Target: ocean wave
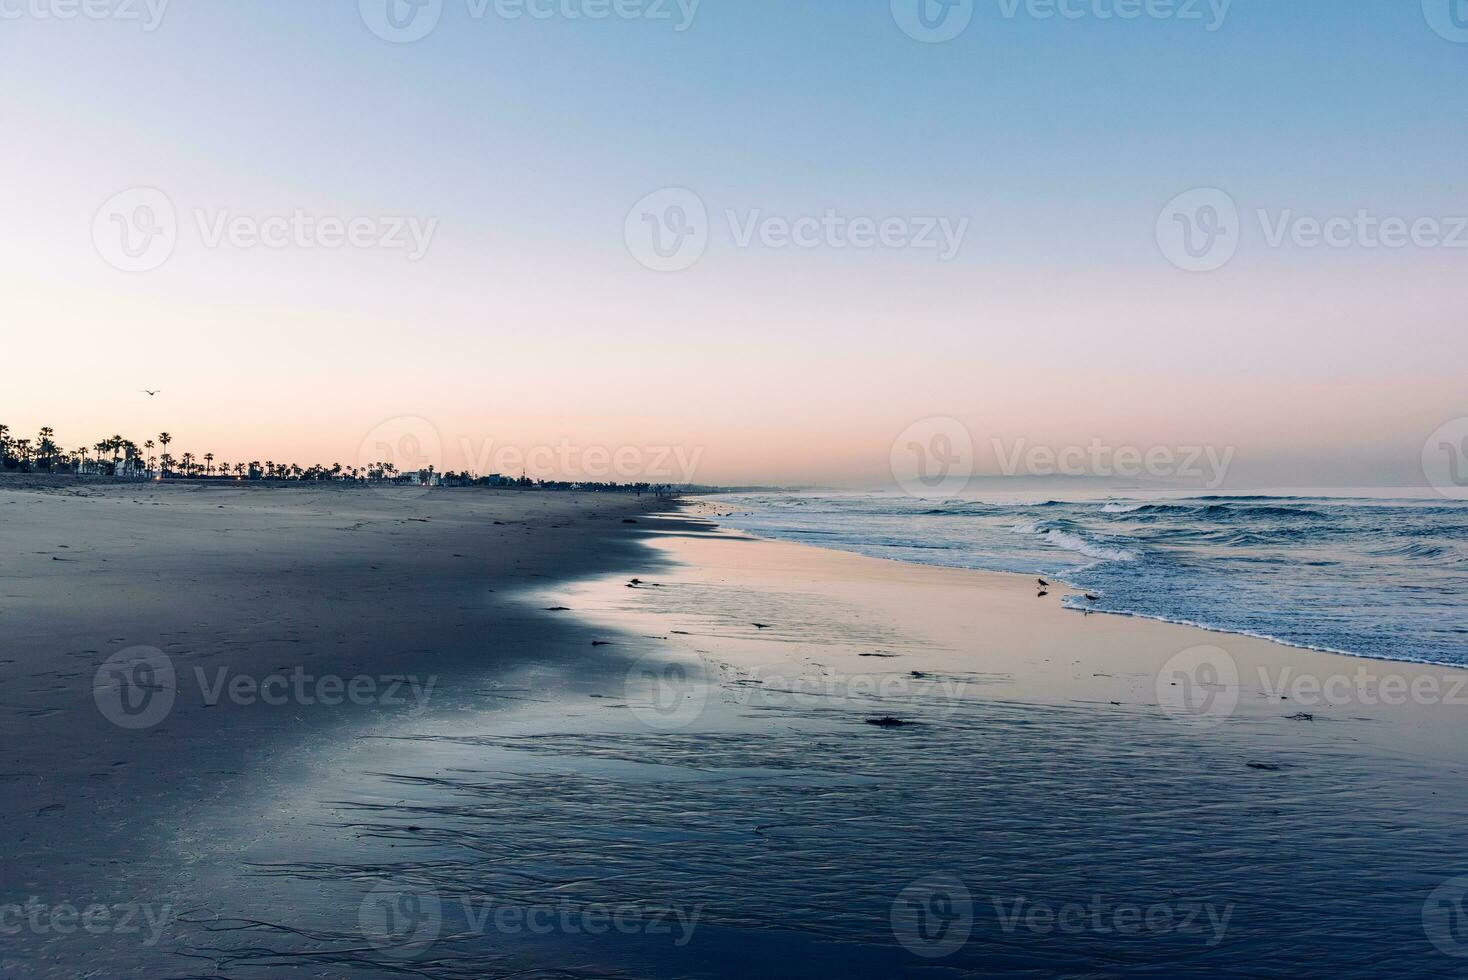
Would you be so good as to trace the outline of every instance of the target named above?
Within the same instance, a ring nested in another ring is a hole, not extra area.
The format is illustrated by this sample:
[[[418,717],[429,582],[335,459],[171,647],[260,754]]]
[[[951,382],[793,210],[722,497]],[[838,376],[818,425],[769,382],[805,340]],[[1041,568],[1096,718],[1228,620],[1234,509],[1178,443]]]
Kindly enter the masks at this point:
[[[1138,555],[1132,551],[1095,542],[1068,528],[1054,526],[1053,522],[1032,521],[1014,526],[1011,530],[1018,534],[1037,536],[1056,547],[1102,561],[1118,561],[1125,562],[1137,560]]]
[[[1468,507],[1433,499],[1288,497],[1256,495],[1154,496],[1123,491],[1087,499],[1026,502],[897,498],[893,496],[812,498],[805,508],[767,494],[753,512],[728,523],[749,531],[917,563],[1044,575],[1104,595],[1094,611],[1118,612],[1360,656],[1468,665]]]

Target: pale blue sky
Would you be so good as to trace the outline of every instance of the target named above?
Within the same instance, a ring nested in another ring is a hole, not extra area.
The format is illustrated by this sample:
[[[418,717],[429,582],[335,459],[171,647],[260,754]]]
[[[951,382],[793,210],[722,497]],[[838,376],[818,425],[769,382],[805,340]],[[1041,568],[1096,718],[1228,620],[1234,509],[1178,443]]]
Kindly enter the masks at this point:
[[[1468,47],[1435,34],[1417,0],[1235,0],[1216,32],[1203,21],[1005,17],[1000,0],[976,3],[972,25],[946,44],[919,43],[898,30],[888,0],[703,0],[686,32],[665,21],[470,18],[466,0],[446,0],[438,28],[415,44],[388,44],[367,30],[355,0],[173,0],[156,32],[125,21],[0,19],[0,117],[9,150],[0,161],[8,344],[18,357],[40,357],[62,338],[79,368],[131,375],[187,396],[201,436],[259,455],[246,430],[282,426],[291,415],[214,405],[203,393],[300,384],[396,394],[314,411],[286,445],[322,457],[386,415],[424,414],[459,432],[491,417],[520,437],[699,439],[713,480],[860,480],[880,471],[889,437],[924,415],[957,415],[977,429],[1047,440],[1214,441],[1237,445],[1243,471],[1291,482],[1405,480],[1429,431],[1468,408],[1461,391],[1468,250],[1267,249],[1253,210],[1439,217],[1467,213],[1463,98]],[[433,216],[440,224],[429,256],[208,252],[188,230],[166,267],[130,277],[99,261],[88,229],[108,196],[135,185],[162,188],[180,209]],[[721,225],[724,209],[782,214],[952,215],[972,222],[960,256],[946,264],[915,252],[737,249]],[[694,268],[670,277],[638,267],[623,242],[623,219],[639,197],[669,185],[696,190],[715,221],[709,251]],[[1182,190],[1224,188],[1247,216],[1237,258],[1205,276],[1181,272],[1160,256],[1153,225],[1162,206]],[[131,412],[130,386],[64,405],[40,379],[21,379],[0,405],[14,428],[85,426],[90,416]],[[1228,421],[1230,392],[1244,392],[1259,414]],[[59,0],[0,0],[0,10],[22,11]],[[778,437],[806,447],[786,454],[759,449]],[[1285,412],[1302,420],[1296,430],[1269,424]],[[1083,10],[1113,9],[1117,0],[1084,0]]]

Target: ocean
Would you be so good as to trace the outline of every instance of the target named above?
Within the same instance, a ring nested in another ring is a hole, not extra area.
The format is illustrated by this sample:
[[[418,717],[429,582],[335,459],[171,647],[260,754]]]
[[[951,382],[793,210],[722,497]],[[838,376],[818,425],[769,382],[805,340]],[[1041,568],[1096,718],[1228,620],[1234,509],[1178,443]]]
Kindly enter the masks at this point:
[[[1005,493],[940,500],[889,493],[829,492],[764,492],[720,495],[734,512],[720,523],[764,537],[790,540],[907,562],[1051,576],[1099,596],[1094,609],[1273,639],[1290,645],[1382,659],[1468,666],[1468,502],[1445,499],[1428,491],[1391,490],[1372,493],[1313,490],[1274,494],[1192,495],[1182,492]],[[1078,595],[1066,601],[1072,606],[1089,605]]]

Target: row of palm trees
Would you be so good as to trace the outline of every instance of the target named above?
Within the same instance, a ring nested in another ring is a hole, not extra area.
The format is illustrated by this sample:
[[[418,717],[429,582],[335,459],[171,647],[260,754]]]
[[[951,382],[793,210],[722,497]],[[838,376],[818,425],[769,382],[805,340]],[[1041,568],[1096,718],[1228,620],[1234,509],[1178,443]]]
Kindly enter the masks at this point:
[[[168,451],[174,437],[166,431],[139,444],[116,434],[92,445],[66,450],[56,442],[54,428],[42,427],[35,439],[12,437],[10,427],[0,423],[0,468],[28,472],[68,472],[141,477],[223,478],[261,480],[334,481],[378,482],[396,480],[400,472],[393,463],[381,462],[364,467],[344,467],[339,463],[307,466],[272,461],[218,462],[214,453],[195,454],[187,451],[176,457]]]

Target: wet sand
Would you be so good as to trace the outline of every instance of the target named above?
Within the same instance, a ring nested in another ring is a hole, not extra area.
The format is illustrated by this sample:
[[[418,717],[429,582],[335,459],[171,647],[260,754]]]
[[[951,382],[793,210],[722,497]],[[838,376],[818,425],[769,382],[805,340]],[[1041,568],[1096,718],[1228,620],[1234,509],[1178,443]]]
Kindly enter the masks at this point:
[[[549,673],[585,661],[583,628],[568,618],[526,611],[508,597],[536,583],[618,567],[632,559],[639,515],[654,504],[652,497],[452,490],[314,488],[202,483],[141,484],[12,479],[0,482],[0,810],[7,841],[0,859],[0,976],[73,976],[106,962],[108,976],[213,975],[180,956],[179,915],[210,915],[217,897],[242,895],[240,853],[255,846],[275,858],[286,839],[264,840],[269,787],[295,782],[330,748],[378,725],[398,730],[408,718],[503,702],[492,690],[530,663]],[[121,683],[149,677],[125,672],[161,655],[173,667],[173,698],[150,701],[151,713],[116,720]],[[210,878],[218,893],[187,892],[194,875]],[[113,658],[125,671],[119,682],[98,673]],[[86,929],[70,914],[103,905]],[[281,910],[254,908],[250,913],[267,920]],[[165,927],[133,930],[151,917]]]
[[[16,622],[13,592],[81,619],[56,639],[61,619],[33,621],[26,671],[3,666],[30,693],[6,705],[7,753],[6,805],[25,835],[7,859],[8,892],[55,895],[108,884],[112,894],[166,895],[179,911],[153,947],[115,936],[44,943],[26,932],[17,975],[71,975],[90,941],[144,976],[647,976],[1293,975],[1460,975],[1468,948],[1454,932],[1464,788],[1462,671],[1327,656],[1178,626],[1066,611],[1022,577],[910,566],[725,533],[693,517],[627,519],[596,502],[535,495],[536,527],[492,524],[492,508],[525,505],[491,495],[483,502],[315,503],[327,517],[300,514],[302,498],[222,499],[235,533],[165,535],[153,518],[134,528],[147,559],[120,569],[52,569],[41,542],[18,573],[6,568],[4,622]],[[194,647],[247,664],[325,663],[436,676],[428,704],[336,710],[180,703],[153,733],[121,732],[75,708],[89,681],[43,675],[70,650],[82,675],[117,645],[141,642],[187,612]],[[182,502],[104,496],[95,528],[126,528],[128,509]],[[1405,701],[1362,695],[1386,676],[1417,692]],[[64,720],[10,710],[14,704],[71,708]],[[1336,703],[1318,703],[1304,677],[1327,686]],[[343,530],[365,518],[378,530],[371,540]],[[311,609],[329,620],[309,633]]]

